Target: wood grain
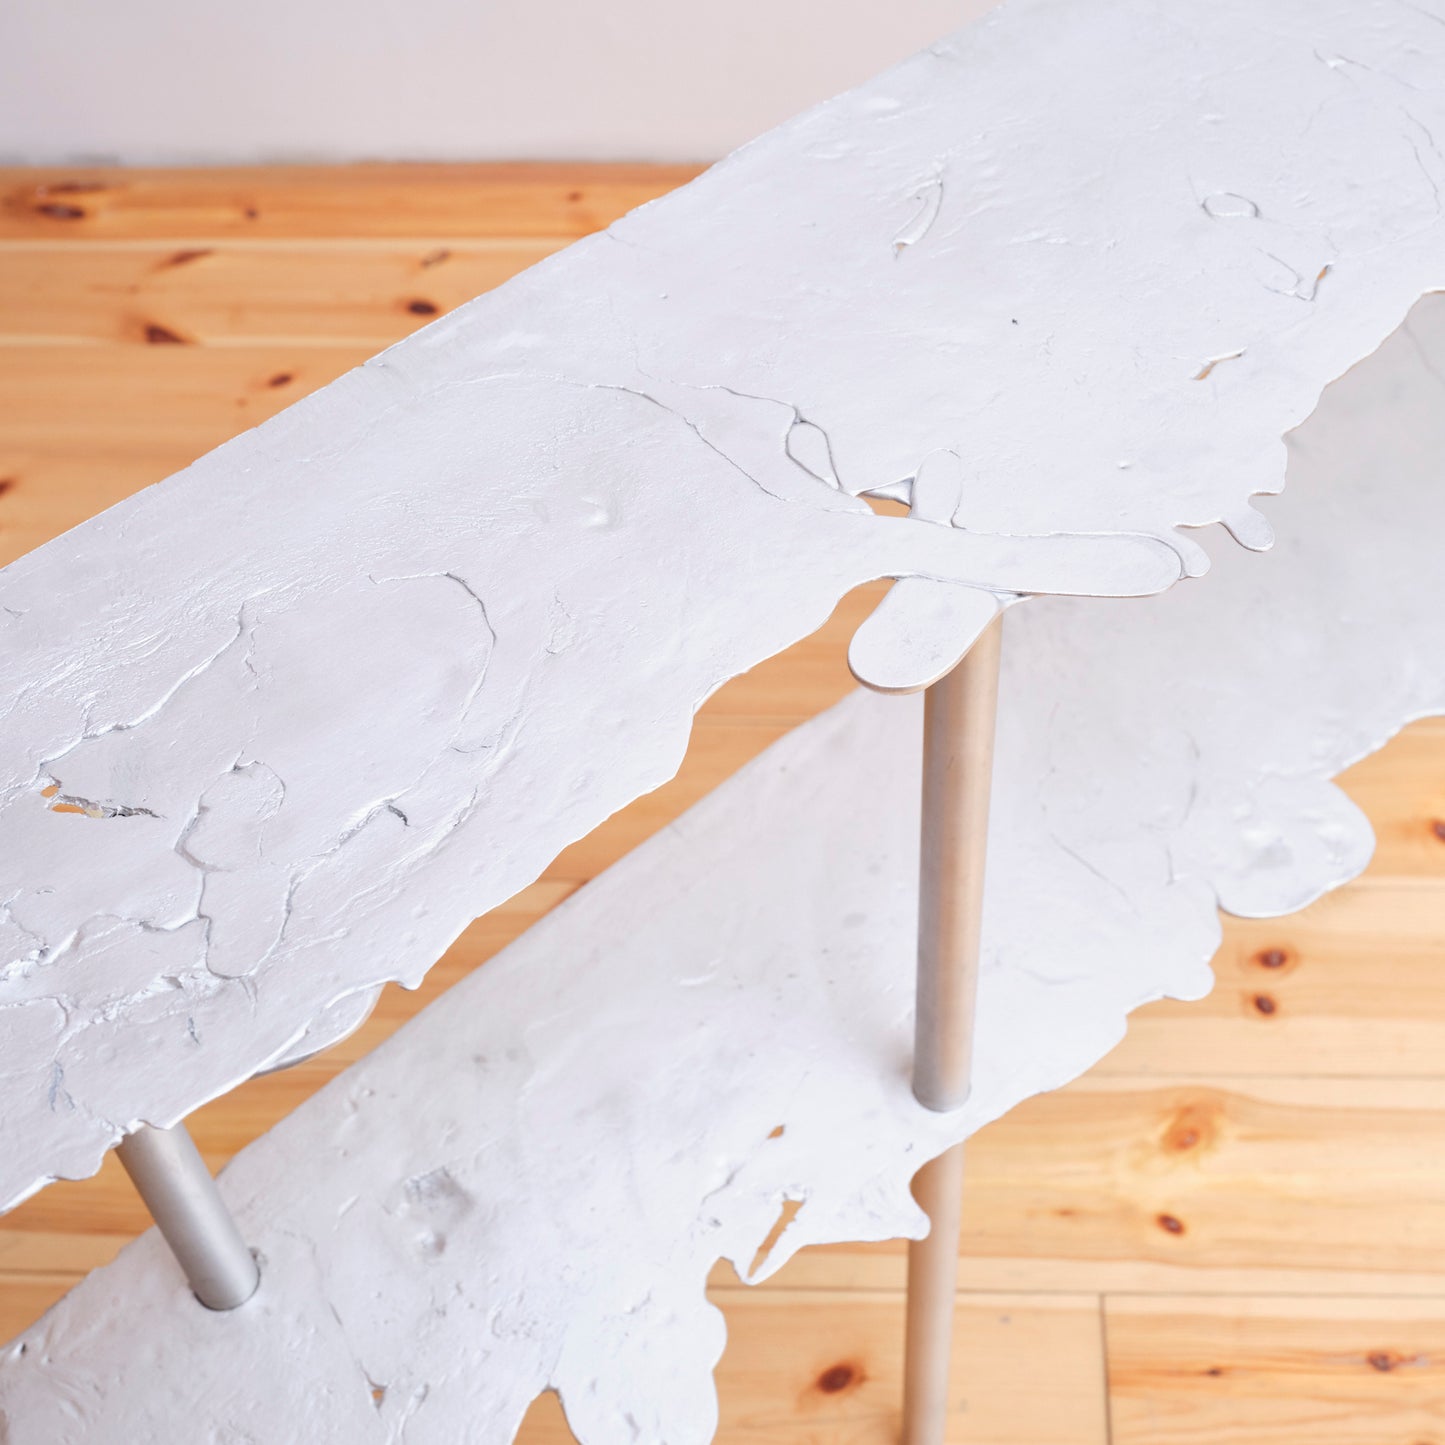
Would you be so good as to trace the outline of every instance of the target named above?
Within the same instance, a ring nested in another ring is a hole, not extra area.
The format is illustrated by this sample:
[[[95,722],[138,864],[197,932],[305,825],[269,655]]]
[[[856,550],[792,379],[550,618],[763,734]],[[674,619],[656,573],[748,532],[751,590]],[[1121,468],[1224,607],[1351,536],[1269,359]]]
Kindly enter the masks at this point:
[[[1160,1002],[1136,1013],[1127,1037],[1096,1069],[1097,1075],[1167,1075],[1201,1069],[1219,1080],[1229,1075],[1439,1077],[1445,1053],[1445,890],[1427,879],[1370,873],[1365,880],[1325,899],[1301,913],[1283,920],[1227,920],[1223,945],[1213,961],[1217,982],[1210,997],[1195,1003]]]
[[[1351,768],[1340,780],[1348,793],[1370,818],[1377,833],[1377,850],[1372,873],[1437,882],[1445,881],[1445,717],[1417,721],[1385,749]]]
[[[729,1343],[717,1373],[721,1417],[718,1439],[747,1441],[751,1445],[896,1445],[901,1421],[903,1310],[900,1299],[866,1294],[818,1294],[771,1286],[719,1295],[729,1328]],[[1028,1298],[963,1294],[956,1310],[949,1439],[976,1445],[1104,1445],[1107,1439],[1099,1302],[1091,1296],[1041,1295]],[[520,1445],[557,1445],[571,1440],[555,1398],[543,1397],[534,1407],[519,1437]]]
[[[1380,1290],[1445,1289],[1445,1196],[1439,1191],[1445,1087],[1439,1080],[1293,1078],[1181,1078],[1164,1083],[1090,1076],[1064,1091],[1032,1100],[979,1142],[972,1156],[974,1186],[965,1213],[965,1252],[969,1259],[1055,1257],[1093,1264],[1097,1289],[1115,1288],[1138,1264],[1167,1266],[1176,1271],[1291,1271],[1325,1292],[1336,1271],[1369,1272]]]
[[[1114,1297],[1106,1305],[1113,1445],[1381,1445],[1437,1445],[1445,1435],[1445,1301],[1265,1298],[1176,1300]]]
[[[518,164],[473,164],[234,167],[210,169],[0,168],[0,238],[39,240],[63,245],[78,240],[137,238],[356,238],[577,237],[603,227],[635,207],[694,177],[697,166]]]
[[[959,1276],[968,1288],[1188,1294],[1222,1292],[1445,1296],[1444,1085],[1440,1080],[1298,1077],[1133,1079],[1091,1074],[1065,1090],[1031,1100],[970,1141]],[[904,1252],[896,1245],[839,1245],[805,1252],[780,1276],[796,1287],[899,1290],[904,1282]]]
[[[971,1144],[960,1301],[960,1441],[1092,1445],[1106,1439],[1104,1340],[1114,1441],[1127,1445],[1445,1443],[1438,1360],[1445,1344],[1445,720],[1423,721],[1344,778],[1376,826],[1380,847],[1366,878],[1288,920],[1226,921],[1214,995],[1200,1004],[1155,1004],[1136,1015],[1128,1038],[1082,1082],[1024,1106]],[[692,174],[677,167],[370,166],[212,171],[0,171],[0,562],[8,561],[269,416],[432,317],[415,300],[446,309]],[[849,691],[845,644],[882,589],[854,592],[819,634],[725,687],[703,709],[680,776],[566,851],[534,886],[471,928],[414,995],[389,987],[364,1030],[319,1060],[248,1084],[197,1112],[192,1128],[214,1168],[617,857],[662,827],[771,741]],[[759,1292],[719,1268],[713,1285],[732,1332],[720,1373],[724,1443],[881,1445],[897,1429],[903,1250],[885,1245],[809,1250]],[[113,1158],[95,1179],[55,1185],[0,1222],[0,1337],[9,1337],[145,1225],[145,1216]],[[522,1436],[531,1445],[568,1439],[554,1400],[540,1401]]]
[[[0,421],[0,457],[11,447],[32,446],[51,456],[85,457],[97,468],[113,446],[165,444],[174,456],[193,459],[249,427],[255,426],[374,354],[366,343],[298,345],[285,343],[238,348],[159,344],[129,349],[118,358],[107,349],[93,347],[0,345],[0,396],[5,399]]]
[[[426,242],[220,242],[207,246],[76,242],[64,248],[40,242],[0,244],[0,345],[196,345],[287,344],[303,347],[339,343],[381,349],[466,301],[498,285],[568,243],[559,239]]]

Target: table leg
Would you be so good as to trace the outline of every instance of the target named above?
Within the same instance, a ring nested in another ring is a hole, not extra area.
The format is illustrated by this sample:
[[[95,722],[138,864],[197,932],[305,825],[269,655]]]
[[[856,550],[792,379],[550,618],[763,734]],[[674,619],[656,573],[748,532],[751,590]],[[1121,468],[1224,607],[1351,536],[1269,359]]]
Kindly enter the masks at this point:
[[[969,1093],[1001,639],[1001,617],[988,627],[959,666],[925,692],[917,998],[913,1090],[920,1103],[937,1112],[959,1108]],[[914,1181],[914,1194],[932,1222],[929,1236],[910,1245],[905,1366],[904,1445],[944,1445],[963,1182],[963,1144],[959,1144],[922,1169]]]
[[[231,1310],[252,1297],[259,1283],[259,1270],[185,1126],[181,1123],[168,1130],[142,1126],[123,1140],[116,1152],[178,1261],[200,1303],[212,1310]]]

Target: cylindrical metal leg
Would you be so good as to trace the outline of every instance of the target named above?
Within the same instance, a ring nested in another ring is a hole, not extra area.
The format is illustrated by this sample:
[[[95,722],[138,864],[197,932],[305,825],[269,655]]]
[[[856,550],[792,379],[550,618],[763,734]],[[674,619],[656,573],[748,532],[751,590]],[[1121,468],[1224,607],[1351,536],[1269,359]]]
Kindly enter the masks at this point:
[[[926,691],[925,702],[917,1001],[913,1089],[920,1103],[943,1112],[961,1106],[969,1093],[1002,622],[996,619],[956,669]],[[932,1222],[929,1237],[910,1246],[905,1370],[904,1445],[944,1445],[963,1183],[963,1147],[961,1143],[918,1172],[913,1192]]]
[[[259,1283],[259,1269],[221,1198],[214,1181],[183,1124],[167,1130],[143,1126],[122,1141],[116,1152],[183,1270],[198,1300],[210,1310],[230,1310],[252,1297]]]
[[[917,993],[913,1089],[921,1104],[942,1112],[961,1106],[969,1090],[1001,638],[1001,620],[994,620],[960,665],[925,692]]]
[[[964,1172],[964,1146],[960,1143],[925,1166],[914,1179],[913,1194],[932,1222],[929,1236],[909,1244],[904,1390],[905,1412],[904,1440],[909,1445],[943,1445],[946,1425]]]

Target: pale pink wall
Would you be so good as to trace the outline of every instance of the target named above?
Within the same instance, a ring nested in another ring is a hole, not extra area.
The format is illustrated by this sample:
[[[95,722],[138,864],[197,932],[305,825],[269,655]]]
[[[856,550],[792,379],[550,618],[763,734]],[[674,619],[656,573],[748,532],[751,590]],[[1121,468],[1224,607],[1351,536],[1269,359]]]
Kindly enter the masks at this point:
[[[206,0],[0,0],[0,161],[212,162],[301,159],[517,157],[687,159],[716,157],[806,106],[865,78],[991,8],[992,0],[732,0],[711,6],[688,0]]]

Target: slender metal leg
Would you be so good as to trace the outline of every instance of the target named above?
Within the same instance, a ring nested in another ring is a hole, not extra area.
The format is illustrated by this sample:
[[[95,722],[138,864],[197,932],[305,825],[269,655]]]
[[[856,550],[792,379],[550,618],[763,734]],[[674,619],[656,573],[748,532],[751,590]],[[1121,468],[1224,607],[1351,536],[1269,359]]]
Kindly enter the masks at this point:
[[[210,1310],[231,1310],[251,1298],[259,1284],[259,1271],[186,1128],[179,1124],[170,1130],[144,1126],[126,1137],[117,1148],[118,1156],[183,1270],[198,1300]]]
[[[931,1110],[946,1111],[961,1106],[969,1092],[1002,622],[997,618],[955,670],[926,691],[925,702],[917,1001],[913,1090],[919,1101]],[[905,1368],[904,1445],[944,1445],[963,1182],[962,1143],[921,1169],[914,1182],[914,1195],[931,1220],[930,1235],[910,1245]]]

